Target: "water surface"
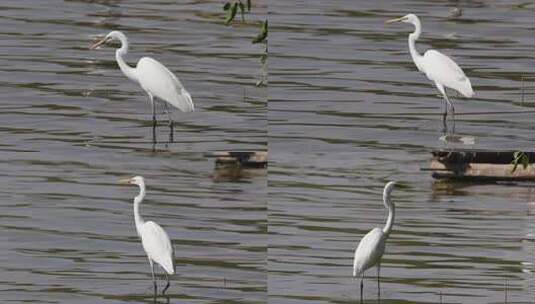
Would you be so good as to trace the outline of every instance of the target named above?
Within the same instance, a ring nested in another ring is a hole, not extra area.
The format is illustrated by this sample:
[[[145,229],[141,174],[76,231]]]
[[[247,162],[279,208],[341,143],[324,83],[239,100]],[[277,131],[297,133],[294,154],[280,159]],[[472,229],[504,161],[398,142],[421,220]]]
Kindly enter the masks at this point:
[[[429,166],[432,150],[446,148],[495,149],[532,148],[534,124],[532,106],[535,64],[533,26],[534,5],[518,1],[458,1],[465,14],[457,19],[449,19],[449,9],[455,6],[456,1],[298,1],[292,5],[282,0],[270,3],[273,36],[271,40],[269,125],[271,159],[269,181],[269,295],[273,303],[355,303],[358,299],[358,284],[351,276],[354,249],[362,236],[374,227],[383,227],[386,216],[381,200],[383,186],[389,179],[401,182],[392,193],[397,206],[396,222],[382,264],[382,303],[439,303],[441,293],[443,303],[503,303],[505,284],[509,303],[525,303],[535,300],[534,286],[535,223],[532,184],[494,184],[438,183],[423,169]],[[470,78],[476,92],[475,99],[455,98],[457,114],[456,130],[459,135],[475,137],[475,145],[447,144],[439,140],[441,124],[441,103],[435,88],[415,67],[408,52],[407,37],[414,27],[407,24],[385,25],[384,21],[410,13],[417,13],[422,18],[423,34],[416,47],[422,52],[433,47],[454,58]],[[365,298],[367,303],[376,303],[375,268],[366,273]],[[520,94],[522,75],[526,78],[523,105]]]
[[[117,184],[117,180],[139,174],[145,176],[148,187],[147,198],[140,209],[146,220],[154,220],[166,229],[176,249],[177,275],[173,277],[168,299],[157,298],[162,303],[266,303],[266,171],[259,170],[238,180],[216,178],[213,160],[204,157],[205,152],[217,150],[266,150],[266,89],[254,87],[261,72],[258,57],[263,48],[250,43],[267,11],[266,3],[255,1],[252,14],[246,16],[247,21],[228,28],[222,24],[224,17],[220,1],[2,1],[0,16],[0,77],[2,96],[0,107],[0,190],[1,196],[0,303],[153,303],[150,269],[133,224],[132,198],[139,192],[136,188]],[[157,133],[159,144],[152,146],[150,107],[143,92],[120,72],[115,62],[113,47],[90,51],[88,47],[95,36],[115,29],[124,30],[132,47],[127,61],[133,65],[142,56],[153,56],[178,76],[192,95],[196,108],[194,113],[175,113],[175,143],[167,143],[168,132],[164,115]]]

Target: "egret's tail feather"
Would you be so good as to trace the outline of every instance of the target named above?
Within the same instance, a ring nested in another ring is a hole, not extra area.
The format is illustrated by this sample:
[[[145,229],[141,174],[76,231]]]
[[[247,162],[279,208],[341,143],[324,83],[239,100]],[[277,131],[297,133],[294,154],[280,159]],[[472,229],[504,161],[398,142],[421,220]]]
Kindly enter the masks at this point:
[[[170,275],[174,275],[175,273],[174,263],[166,263],[166,265],[161,265],[164,270]]]
[[[193,112],[194,110],[194,105],[190,94],[184,89],[182,89],[180,95],[178,95],[178,108],[183,112]]]
[[[467,78],[464,86],[462,87],[460,91],[462,95],[468,98],[472,97],[474,96],[474,92],[472,88],[470,80]]]

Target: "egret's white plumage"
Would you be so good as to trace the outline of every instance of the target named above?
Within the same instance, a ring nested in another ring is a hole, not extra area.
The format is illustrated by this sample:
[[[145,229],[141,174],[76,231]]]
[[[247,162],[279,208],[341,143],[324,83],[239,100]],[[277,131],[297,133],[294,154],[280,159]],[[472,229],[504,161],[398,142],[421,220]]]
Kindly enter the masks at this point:
[[[138,62],[137,67],[138,71],[143,71],[138,73],[138,79],[141,86],[145,91],[169,103],[183,112],[190,112],[194,111],[194,106],[190,94],[185,89],[177,77],[172,73],[162,64],[156,60],[149,57],[143,57]]]
[[[390,195],[396,182],[391,181],[385,185],[383,193],[383,203],[388,212],[388,217],[385,226],[382,228],[374,228],[362,238],[357,247],[354,254],[353,271],[353,277],[361,277],[360,288],[361,301],[362,299],[364,272],[370,268],[377,265],[378,293],[380,292],[379,285],[380,265],[381,259],[384,253],[386,241],[392,229],[395,215],[395,204],[390,200]]]
[[[425,67],[433,67],[431,68],[427,68],[423,71],[430,80],[434,82],[438,86],[442,86],[454,89],[466,97],[472,97],[474,94],[469,78],[464,73],[460,67],[450,58],[443,54],[435,50],[427,50],[422,59]],[[446,94],[441,90],[442,95]]]
[[[123,56],[127,55],[129,43],[126,37],[121,31],[112,31],[102,39],[91,46],[91,50],[103,44],[113,40],[119,40],[122,46],[116,50],[116,60],[122,72],[131,80],[139,84],[148,95],[152,107],[152,111],[154,127],[156,126],[156,121],[154,97],[159,98],[183,112],[190,112],[194,111],[194,105],[191,96],[176,76],[157,60],[149,57],[142,57],[138,62],[136,67],[131,67],[124,61]],[[172,131],[172,120],[169,113],[169,123]]]
[[[134,217],[137,233],[141,240],[144,249],[148,257],[151,267],[152,275],[155,291],[156,292],[157,287],[154,275],[154,263],[158,264],[165,270],[167,279],[167,284],[163,291],[164,294],[169,286],[169,279],[167,274],[173,275],[175,273],[174,250],[170,239],[164,229],[156,223],[152,221],[145,222],[140,213],[139,207],[145,196],[146,190],[144,179],[142,176],[136,176],[130,179],[122,180],[119,182],[137,185],[139,186],[140,192],[134,199]]]
[[[363,237],[355,251],[353,269],[353,275],[354,277],[362,275],[364,271],[374,266],[381,258],[384,252],[385,248],[386,239],[383,232],[380,228],[374,228]]]
[[[174,252],[172,245],[168,236],[161,226],[152,221],[149,221],[142,224],[138,232],[141,238],[143,247],[149,259],[155,262],[163,268],[167,273],[171,275],[175,273]]]
[[[450,101],[446,93],[445,88],[450,88],[457,91],[466,97],[472,97],[474,94],[470,81],[463,71],[452,59],[438,51],[434,50],[429,50],[425,52],[423,56],[418,53],[415,46],[415,41],[420,37],[421,31],[421,23],[418,17],[413,14],[409,14],[400,18],[388,20],[387,23],[397,22],[412,23],[415,27],[415,31],[409,35],[408,41],[410,53],[413,60],[419,71],[423,72],[429,80],[433,81],[437,88],[443,96],[447,103],[451,107],[454,114],[454,106]],[[443,118],[445,123],[447,111],[447,106]]]

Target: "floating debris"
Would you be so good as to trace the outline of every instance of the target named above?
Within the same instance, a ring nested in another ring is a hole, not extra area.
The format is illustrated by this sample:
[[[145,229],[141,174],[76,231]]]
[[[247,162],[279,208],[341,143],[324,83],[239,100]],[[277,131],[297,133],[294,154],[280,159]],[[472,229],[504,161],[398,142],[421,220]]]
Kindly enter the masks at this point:
[[[456,7],[449,9],[449,17],[452,18],[457,18],[463,15],[463,11],[462,8]]]
[[[218,182],[225,181],[237,181],[267,174],[267,170],[257,170],[267,168],[267,151],[237,152],[215,152],[205,153],[205,157],[216,157],[214,174],[212,176],[213,180]]]
[[[228,167],[251,168],[266,168],[268,163],[267,158],[267,151],[233,151],[235,152],[227,151],[219,151],[217,152],[212,152],[204,154],[207,157],[216,157],[216,167]]]

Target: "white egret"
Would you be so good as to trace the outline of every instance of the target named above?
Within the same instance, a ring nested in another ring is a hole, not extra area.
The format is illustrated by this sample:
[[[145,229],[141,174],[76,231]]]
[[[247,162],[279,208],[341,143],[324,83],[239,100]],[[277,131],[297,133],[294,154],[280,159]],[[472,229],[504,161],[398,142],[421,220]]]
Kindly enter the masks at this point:
[[[151,269],[155,295],[157,292],[157,285],[154,272],[154,262],[162,267],[165,272],[167,283],[162,292],[163,295],[170,286],[169,275],[173,275],[175,272],[174,249],[169,237],[163,228],[153,221],[149,221],[145,222],[141,216],[139,210],[139,206],[145,196],[145,184],[143,176],[136,176],[132,178],[120,180],[119,183],[138,185],[140,190],[139,195],[134,198],[134,216],[137,233],[141,240],[144,249],[148,257]]]
[[[445,110],[443,117],[444,129],[446,126],[446,118],[449,104],[452,110],[454,120],[454,105],[449,99],[446,93],[446,88],[454,89],[466,97],[472,97],[474,94],[470,81],[463,71],[452,59],[436,50],[429,50],[425,52],[423,56],[418,53],[415,46],[415,41],[420,37],[421,31],[421,23],[418,17],[413,14],[408,14],[403,17],[389,20],[385,23],[399,22],[410,23],[415,26],[415,31],[409,35],[408,42],[411,56],[415,64],[419,71],[425,73],[428,79],[432,81],[443,96],[446,102]]]
[[[385,185],[383,193],[383,203],[388,212],[388,217],[385,225],[383,229],[379,228],[374,228],[364,236],[356,248],[354,256],[353,271],[353,277],[360,276],[360,297],[362,302],[363,294],[363,286],[364,272],[377,264],[377,272],[378,294],[380,296],[380,284],[379,280],[380,274],[380,263],[385,250],[385,245],[393,226],[395,213],[395,205],[390,199],[391,192],[396,182],[391,181]]]
[[[128,42],[126,37],[121,31],[112,31],[102,39],[90,46],[90,49],[94,49],[101,45],[117,39],[121,42],[121,48],[117,49],[116,54],[116,60],[122,72],[131,80],[139,84],[143,90],[147,93],[152,107],[153,129],[153,140],[155,140],[156,116],[156,112],[154,100],[156,96],[164,101],[165,108],[168,115],[170,131],[170,141],[173,141],[173,122],[167,103],[183,112],[190,112],[194,111],[194,105],[191,96],[174,74],[158,61],[149,57],[142,57],[138,62],[135,68],[131,67],[124,61],[123,56],[127,54],[128,50]]]

